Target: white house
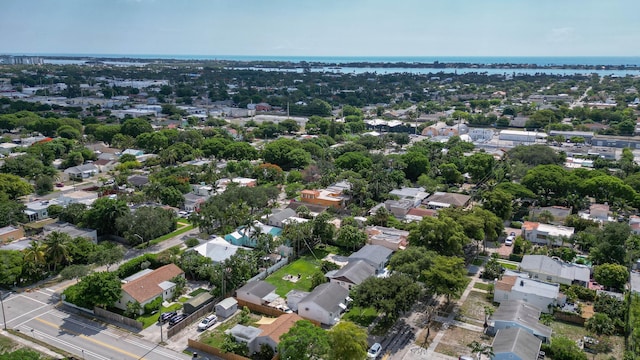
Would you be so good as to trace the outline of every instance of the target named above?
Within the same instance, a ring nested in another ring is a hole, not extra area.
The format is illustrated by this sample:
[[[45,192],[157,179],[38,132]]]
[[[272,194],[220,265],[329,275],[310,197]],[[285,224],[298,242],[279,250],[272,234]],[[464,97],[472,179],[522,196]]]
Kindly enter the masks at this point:
[[[169,281],[178,275],[184,277],[184,271],[172,263],[153,270],[147,269],[137,273],[123,280],[122,291],[121,297],[114,305],[115,307],[126,311],[128,302],[137,302],[142,306],[153,301],[158,297],[162,297],[163,301],[173,297],[176,284]]]
[[[542,255],[525,255],[520,265],[520,270],[529,274],[532,279],[538,279],[549,282],[569,285],[576,284],[586,287],[590,280],[590,270],[587,266],[583,265],[568,263]]]
[[[308,295],[298,303],[298,315],[306,319],[313,320],[325,325],[335,325],[339,320],[341,313],[347,309],[349,291],[338,284],[332,283],[325,283],[318,286]]]
[[[205,243],[198,245],[192,249],[197,252],[201,255],[210,258],[214,264],[223,262],[228,259],[235,254],[239,249],[243,249],[251,251],[252,249],[234,245],[228,242],[222,238],[217,236]]]
[[[70,180],[80,180],[88,178],[97,174],[99,171],[98,167],[91,163],[87,164],[71,167],[64,170],[64,174],[66,174]]]
[[[522,234],[525,239],[530,241],[535,244],[562,246],[574,233],[575,228],[562,226],[546,224],[535,222],[525,221],[522,226]]]
[[[279,297],[277,294],[275,294],[276,287],[264,281],[253,281],[248,283],[236,291],[236,298],[253,304],[261,305],[265,305],[273,301]]]
[[[559,284],[554,284],[530,279],[524,276],[509,275],[505,275],[500,279],[495,281],[494,288],[494,301],[499,303],[510,300],[522,300],[539,308],[544,312],[550,312],[551,306],[562,306],[566,301],[566,296],[560,293],[560,288]]]
[[[369,244],[382,246],[394,251],[405,248],[407,244],[407,240],[409,235],[409,231],[400,230],[393,228],[378,226],[369,226],[365,228]]]

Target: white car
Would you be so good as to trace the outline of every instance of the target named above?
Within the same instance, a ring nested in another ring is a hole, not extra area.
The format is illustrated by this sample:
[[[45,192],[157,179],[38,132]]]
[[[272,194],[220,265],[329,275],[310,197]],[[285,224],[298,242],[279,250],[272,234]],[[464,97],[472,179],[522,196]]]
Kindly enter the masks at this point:
[[[198,330],[202,331],[207,329],[212,326],[217,322],[217,316],[215,315],[209,315],[209,316],[202,320],[198,325]]]
[[[506,246],[510,246],[513,245],[513,241],[515,240],[515,237],[511,235],[509,236],[505,239],[505,244]]]
[[[367,353],[367,358],[370,359],[376,359],[379,355],[381,352],[382,348],[380,343],[374,343],[369,349]]]

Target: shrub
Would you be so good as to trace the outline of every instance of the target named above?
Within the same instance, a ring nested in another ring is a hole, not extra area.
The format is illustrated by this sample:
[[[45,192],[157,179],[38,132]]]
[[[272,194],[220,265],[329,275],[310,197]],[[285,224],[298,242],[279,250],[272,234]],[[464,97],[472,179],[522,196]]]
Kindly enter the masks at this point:
[[[159,296],[151,302],[144,305],[144,310],[145,314],[150,314],[160,309],[161,305],[162,305],[163,299],[161,296]]]
[[[522,225],[522,223],[517,221],[513,221],[512,220],[511,225],[512,228],[521,229]]]
[[[190,238],[186,240],[185,243],[187,246],[187,247],[191,248],[200,244],[200,241],[196,238]]]

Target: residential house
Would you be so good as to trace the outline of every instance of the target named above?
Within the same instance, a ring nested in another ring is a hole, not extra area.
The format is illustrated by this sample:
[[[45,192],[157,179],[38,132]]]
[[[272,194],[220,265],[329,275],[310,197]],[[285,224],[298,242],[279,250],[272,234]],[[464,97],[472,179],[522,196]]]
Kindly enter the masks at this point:
[[[303,190],[300,196],[300,200],[305,203],[330,207],[337,209],[341,209],[345,207],[350,197],[345,193],[352,187],[346,180],[335,184],[325,189],[309,190]]]
[[[541,347],[542,341],[538,338],[525,330],[520,328],[506,328],[498,331],[493,341],[492,345],[493,355],[492,360],[538,360]]]
[[[257,350],[259,350],[263,344],[268,345],[272,350],[277,351],[277,347],[280,341],[280,337],[284,334],[289,332],[290,328],[294,326],[297,321],[303,320],[303,318],[294,313],[290,313],[286,314],[283,314],[277,317],[276,320],[269,324],[261,324],[258,329],[262,331],[256,340]]]
[[[227,334],[231,334],[234,338],[236,342],[246,344],[251,354],[259,350],[259,348],[256,343],[256,340],[262,331],[262,330],[253,326],[248,326],[237,324],[225,332]]]
[[[138,302],[143,309],[143,306],[161,296],[163,300],[167,300],[173,297],[176,284],[170,281],[174,278],[178,276],[184,277],[184,271],[172,263],[154,270],[146,269],[131,276],[123,280],[122,291],[121,297],[114,305],[115,307],[126,311],[128,302]]]
[[[640,216],[635,215],[631,215],[629,218],[629,225],[631,228],[632,233],[637,234],[635,235],[640,235]]]
[[[407,244],[407,240],[409,235],[409,231],[400,230],[393,228],[378,226],[366,226],[365,231],[368,237],[368,244],[383,246],[393,251],[406,248]]]
[[[409,200],[390,200],[385,200],[384,207],[394,216],[400,219],[404,219],[407,214],[414,206],[413,202]]]
[[[439,209],[443,208],[456,207],[463,208],[467,206],[470,202],[471,196],[462,194],[454,193],[439,192],[435,192],[435,193],[426,198],[422,203],[431,209]]]
[[[25,208],[24,212],[27,216],[30,222],[44,219],[49,218],[48,211],[49,206],[54,205],[62,205],[56,200],[42,200],[38,201],[35,201],[24,204]]]
[[[44,235],[46,236],[53,232],[58,232],[63,233],[68,235],[72,238],[82,237],[87,239],[91,241],[95,244],[97,244],[97,231],[93,229],[80,228],[72,224],[65,222],[57,222],[45,225],[43,229]]]
[[[404,220],[408,222],[417,222],[421,221],[424,217],[437,217],[437,210],[431,209],[427,209],[419,207],[415,208],[413,208],[409,210],[409,212],[405,215]]]
[[[216,193],[220,193],[224,192],[229,185],[233,183],[234,185],[242,187],[255,187],[257,184],[257,179],[238,177],[233,178],[223,178],[216,181]]]
[[[215,305],[215,312],[218,317],[226,319],[232,316],[238,309],[238,303],[236,299],[232,297],[228,297]]]
[[[548,342],[551,337],[552,329],[539,322],[541,310],[535,306],[527,303],[521,300],[510,300],[508,301],[503,301],[495,312],[491,316],[489,320],[490,332],[499,331],[503,329],[520,328],[535,336],[544,342]]]
[[[293,209],[287,208],[277,212],[268,216],[266,220],[267,225],[276,227],[283,228],[286,223],[286,220],[296,216],[296,212]]]
[[[522,226],[522,235],[525,239],[530,241],[535,244],[558,246],[563,246],[574,233],[574,228],[556,225],[544,224],[537,222],[525,221]]]
[[[12,152],[15,148],[19,147],[19,145],[13,143],[8,142],[4,143],[0,143],[0,154],[5,155],[6,155]]]
[[[149,183],[149,177],[145,175],[132,175],[127,178],[127,182],[131,185],[138,189],[142,188]]]
[[[132,155],[136,157],[144,155],[144,151],[139,149],[127,149],[122,152],[122,155]]]
[[[92,164],[99,168],[99,172],[104,173],[113,170],[118,163],[116,160],[100,159],[98,159],[93,162],[94,163]]]
[[[362,260],[366,262],[374,268],[376,273],[382,273],[390,257],[393,252],[392,250],[386,247],[379,245],[366,245],[359,250],[348,257],[349,261]]]
[[[340,314],[347,309],[349,291],[343,287],[335,283],[329,283],[324,283],[318,286],[308,295],[298,303],[298,315],[306,319],[313,320],[325,325],[335,325],[339,320]]]
[[[310,294],[310,292],[295,290],[295,289],[290,291],[285,295],[287,305],[292,311],[297,312],[298,310],[298,305],[300,301]]]
[[[255,105],[255,111],[270,111],[272,110],[272,106],[270,104],[263,102],[262,102]]]
[[[559,225],[564,224],[565,220],[572,212],[572,208],[568,207],[556,206],[550,206],[546,207],[536,207],[531,209],[530,214],[530,218],[538,220],[545,215],[551,215],[550,221],[544,221],[550,224]]]
[[[280,235],[283,230],[280,228],[266,225],[258,221],[254,221],[251,226],[242,226],[232,233],[225,236],[224,239],[232,244],[240,246],[254,247],[257,246],[257,233],[267,234],[276,237]]]
[[[396,189],[392,190],[389,194],[397,197],[401,200],[410,200],[413,204],[414,208],[420,205],[424,199],[428,197],[429,195],[423,187],[411,188],[413,187],[404,187],[400,189]]]
[[[14,240],[20,239],[24,237],[24,231],[21,227],[8,226],[0,228],[0,243],[5,243],[10,242]]]
[[[235,254],[240,249],[250,251],[251,249],[238,246],[231,244],[219,236],[216,236],[211,239],[205,243],[198,245],[192,249],[197,252],[201,255],[211,259],[215,265],[216,264],[221,263],[228,259]]]
[[[91,192],[80,190],[76,191],[73,191],[61,194],[57,200],[59,204],[65,207],[71,204],[78,203],[84,204],[89,207],[98,199],[98,194],[95,192]]]
[[[258,305],[266,305],[278,298],[278,295],[275,293],[276,287],[264,281],[253,281],[249,282],[242,287],[236,291],[236,299],[244,301]]]
[[[99,171],[98,167],[91,163],[87,164],[71,167],[64,170],[64,174],[71,180],[82,181],[82,180],[96,175]]]
[[[505,275],[500,279],[496,279],[494,283],[494,302],[500,303],[504,301],[515,300],[522,300],[535,306],[547,313],[551,312],[552,307],[557,306],[563,306],[566,301],[566,296],[560,293],[560,285],[556,283],[554,284],[532,279],[525,276],[518,276],[514,275]]]
[[[348,290],[351,290],[353,286],[358,285],[368,278],[375,275],[376,271],[373,267],[364,261],[360,260],[356,260],[354,261],[350,261],[343,267],[341,269],[328,272],[325,276],[329,278],[330,282],[337,284]]]
[[[568,263],[542,255],[525,255],[520,265],[520,270],[529,274],[532,279],[540,279],[549,282],[569,285],[576,284],[586,287],[590,279],[590,270],[588,266]]]
[[[606,222],[611,221],[610,216],[610,208],[608,204],[591,204],[589,211],[589,219],[603,223]]]
[[[201,205],[210,197],[208,196],[204,196],[192,193],[188,193],[184,195],[184,202],[182,208],[186,211],[197,211],[199,210]]]

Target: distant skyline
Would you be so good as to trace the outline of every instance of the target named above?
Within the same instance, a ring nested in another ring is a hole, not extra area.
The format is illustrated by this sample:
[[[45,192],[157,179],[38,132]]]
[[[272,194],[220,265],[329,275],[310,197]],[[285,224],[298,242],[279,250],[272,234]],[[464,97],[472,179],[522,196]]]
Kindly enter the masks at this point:
[[[640,2],[633,0],[387,0],[1,0],[0,5],[0,53],[29,54],[240,55],[275,56],[640,56]]]

